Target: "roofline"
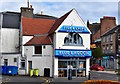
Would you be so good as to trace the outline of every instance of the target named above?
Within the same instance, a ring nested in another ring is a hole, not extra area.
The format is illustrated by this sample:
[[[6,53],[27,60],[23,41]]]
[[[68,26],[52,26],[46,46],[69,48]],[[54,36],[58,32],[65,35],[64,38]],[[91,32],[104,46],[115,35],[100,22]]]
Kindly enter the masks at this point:
[[[119,26],[120,26],[120,25],[118,25],[114,27],[107,31],[102,35],[101,36],[101,37],[104,36],[109,32],[115,28]]]
[[[35,46],[46,45],[54,45],[52,43],[50,44],[25,44],[22,46]]]

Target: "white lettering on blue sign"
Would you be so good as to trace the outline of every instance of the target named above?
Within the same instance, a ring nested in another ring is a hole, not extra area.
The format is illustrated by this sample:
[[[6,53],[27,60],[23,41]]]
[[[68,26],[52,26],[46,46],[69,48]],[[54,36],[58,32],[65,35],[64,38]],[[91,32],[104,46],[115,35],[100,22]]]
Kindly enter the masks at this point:
[[[92,54],[91,50],[77,50],[63,49],[55,49],[55,56],[58,57],[91,57],[92,55]]]
[[[75,26],[63,25],[58,32],[71,32],[84,33],[90,33],[86,27],[84,26]]]

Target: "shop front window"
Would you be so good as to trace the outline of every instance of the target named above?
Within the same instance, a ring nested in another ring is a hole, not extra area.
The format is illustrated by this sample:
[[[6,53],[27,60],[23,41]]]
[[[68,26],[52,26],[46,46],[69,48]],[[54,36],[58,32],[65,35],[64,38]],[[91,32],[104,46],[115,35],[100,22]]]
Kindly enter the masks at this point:
[[[67,45],[83,45],[83,40],[81,36],[77,33],[70,33],[65,37],[64,42],[64,44]]]
[[[86,66],[86,62],[85,61],[71,60],[72,61],[68,60],[69,61],[58,61],[58,77],[68,77],[68,74],[69,68],[67,67],[72,66],[72,76],[75,77],[85,77]]]

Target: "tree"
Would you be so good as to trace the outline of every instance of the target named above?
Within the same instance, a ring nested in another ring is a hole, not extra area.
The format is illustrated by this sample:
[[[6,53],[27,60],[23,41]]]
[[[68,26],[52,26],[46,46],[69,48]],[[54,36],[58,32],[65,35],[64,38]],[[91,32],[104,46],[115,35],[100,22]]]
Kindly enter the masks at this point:
[[[92,52],[92,59],[91,60],[93,65],[93,59],[95,59],[95,62],[98,58],[102,58],[103,56],[102,49],[98,47],[96,48],[91,48]]]

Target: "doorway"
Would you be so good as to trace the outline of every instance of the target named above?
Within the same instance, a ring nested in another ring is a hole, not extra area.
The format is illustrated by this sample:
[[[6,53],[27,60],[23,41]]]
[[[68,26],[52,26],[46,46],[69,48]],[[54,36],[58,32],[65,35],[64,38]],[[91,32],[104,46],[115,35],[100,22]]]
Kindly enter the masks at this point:
[[[32,61],[28,61],[28,71],[29,73],[32,68]]]

